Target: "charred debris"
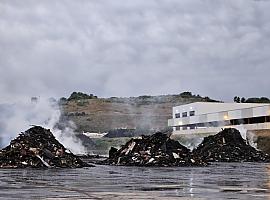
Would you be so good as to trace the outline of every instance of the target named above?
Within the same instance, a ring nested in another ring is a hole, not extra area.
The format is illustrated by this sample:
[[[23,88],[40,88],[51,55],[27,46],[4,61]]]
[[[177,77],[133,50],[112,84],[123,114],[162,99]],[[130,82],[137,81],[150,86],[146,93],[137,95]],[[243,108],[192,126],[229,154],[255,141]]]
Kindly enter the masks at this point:
[[[161,166],[165,167],[170,166],[206,166],[208,163],[201,159],[196,157],[191,153],[189,149],[182,145],[178,141],[172,140],[168,135],[158,132],[150,136],[142,136],[142,138],[132,139],[123,146],[119,150],[113,147],[109,150],[109,158],[100,163],[103,164],[116,165],[137,166]]]
[[[160,167],[173,166],[182,166],[186,167],[191,166],[205,166],[212,162],[270,162],[270,158],[269,155],[262,152],[249,145],[242,137],[239,131],[235,129],[229,128],[223,130],[216,135],[205,137],[202,143],[195,149],[192,152],[177,141],[173,140],[167,135],[159,132],[149,136],[142,136],[142,138],[132,139],[129,141],[119,149],[112,147],[109,152],[109,158],[101,162],[100,164],[133,166],[156,166]]]
[[[197,148],[193,150],[193,154],[197,156],[202,157],[200,158],[209,162],[270,162],[270,158],[268,154],[266,154],[261,151],[259,151],[247,143],[247,141],[243,139],[240,133],[237,129],[231,128],[227,128],[218,133],[218,134],[205,137],[201,144]]]
[[[28,167],[35,168],[75,168],[87,167],[92,166],[84,162],[77,156],[68,150],[58,141],[56,139],[49,129],[45,129],[39,126],[35,126],[20,134],[18,137],[11,141],[9,145],[0,151],[0,168],[24,168]]]
[[[195,149],[191,151],[177,141],[170,139],[170,134],[166,134],[159,132],[152,135],[142,136],[139,138],[134,138],[129,141],[119,149],[112,147],[109,152],[109,158],[103,160],[104,157],[87,155],[75,155],[64,147],[53,135],[49,129],[45,129],[39,126],[35,126],[20,134],[18,137],[11,141],[9,145],[0,151],[0,168],[24,168],[28,167],[35,168],[75,168],[92,166],[80,159],[90,160],[94,159],[97,164],[130,166],[165,167],[197,167],[206,166],[211,162],[270,162],[270,156],[262,152],[249,145],[242,137],[239,131],[231,128],[225,129],[215,135],[205,137],[201,144]]]

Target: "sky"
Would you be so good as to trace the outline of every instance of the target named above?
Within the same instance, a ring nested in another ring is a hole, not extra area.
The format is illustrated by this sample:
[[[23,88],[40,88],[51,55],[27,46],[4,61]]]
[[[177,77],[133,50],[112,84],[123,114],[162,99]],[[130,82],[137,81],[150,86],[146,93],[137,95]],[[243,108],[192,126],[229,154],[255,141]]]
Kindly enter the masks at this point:
[[[37,96],[54,97],[69,96],[72,91],[81,91],[89,94],[92,93],[101,97],[176,94],[186,91],[224,101],[231,101],[235,95],[244,97],[261,96],[270,97],[270,78],[270,0],[95,0],[23,0],[0,0],[0,103]]]

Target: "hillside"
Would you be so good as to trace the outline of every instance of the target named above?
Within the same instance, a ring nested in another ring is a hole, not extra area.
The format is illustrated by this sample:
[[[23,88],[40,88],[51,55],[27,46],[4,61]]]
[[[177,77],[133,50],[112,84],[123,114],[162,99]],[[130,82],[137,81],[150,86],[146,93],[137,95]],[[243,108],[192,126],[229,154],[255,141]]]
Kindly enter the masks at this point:
[[[127,128],[132,129],[134,128],[159,130],[167,127],[167,120],[171,118],[173,106],[195,102],[204,101],[216,101],[206,97],[202,97],[198,95],[194,95],[190,92],[186,92],[176,95],[146,96],[120,98],[116,97],[106,98],[98,98],[92,95],[88,98],[80,94],[78,98],[74,98],[74,92],[72,98],[66,99],[62,99],[61,103],[63,112],[62,118],[74,121],[77,126],[77,131],[98,132],[106,132],[113,129],[122,128]]]

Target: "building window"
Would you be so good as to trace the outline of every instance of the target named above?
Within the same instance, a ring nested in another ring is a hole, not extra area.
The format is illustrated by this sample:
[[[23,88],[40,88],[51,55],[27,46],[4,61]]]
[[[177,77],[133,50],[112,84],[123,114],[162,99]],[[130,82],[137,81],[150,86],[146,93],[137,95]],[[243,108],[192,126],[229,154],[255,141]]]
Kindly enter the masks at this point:
[[[190,124],[190,129],[196,129],[196,124],[192,124],[191,126]]]
[[[176,126],[176,131],[180,130],[180,126]]]
[[[175,116],[175,118],[180,118],[180,113],[176,113]]]
[[[187,117],[187,112],[183,112],[182,115],[182,117]]]
[[[195,111],[190,111],[189,114],[190,116],[194,116],[195,115]]]

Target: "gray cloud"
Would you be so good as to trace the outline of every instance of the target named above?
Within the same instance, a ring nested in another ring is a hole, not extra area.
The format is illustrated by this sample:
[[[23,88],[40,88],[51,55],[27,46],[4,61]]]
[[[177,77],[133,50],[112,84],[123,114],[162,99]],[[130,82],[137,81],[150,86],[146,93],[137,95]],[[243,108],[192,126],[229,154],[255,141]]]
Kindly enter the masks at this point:
[[[224,100],[231,100],[234,95],[247,96],[269,96],[270,48],[270,1],[264,0],[216,0],[135,0],[94,0],[90,1],[82,0],[41,1],[29,0],[24,1],[16,0],[2,0],[0,4],[0,101],[4,102],[11,99],[33,96],[67,96],[71,92],[77,90],[96,94],[100,96],[133,96],[145,94],[160,94],[179,93],[186,90]]]

